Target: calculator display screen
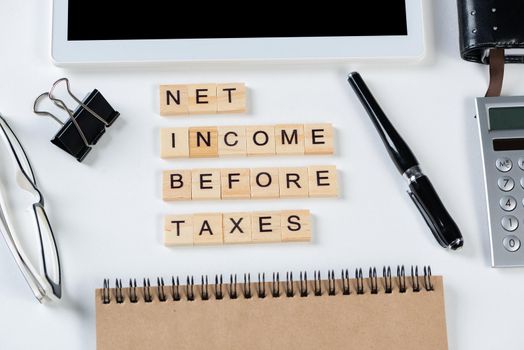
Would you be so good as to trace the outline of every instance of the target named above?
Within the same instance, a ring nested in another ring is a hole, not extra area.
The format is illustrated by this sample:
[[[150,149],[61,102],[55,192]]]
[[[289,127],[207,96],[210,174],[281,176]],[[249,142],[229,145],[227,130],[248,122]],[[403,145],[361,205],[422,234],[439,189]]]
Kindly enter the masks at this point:
[[[493,141],[493,145],[494,151],[507,151],[520,150],[524,150],[524,138],[508,138],[506,139],[494,139]]]
[[[335,1],[318,3],[297,3],[293,6],[285,6],[280,2],[272,1],[256,2],[246,1],[235,3],[220,1],[203,2],[197,1],[176,1],[154,0],[145,1],[101,0],[68,0],[68,41],[97,40],[144,40],[167,39],[256,38],[346,36],[407,36],[407,21],[405,0],[371,1],[354,1],[344,10]]]
[[[524,106],[519,106],[515,107],[498,107],[489,109],[489,130],[503,130],[524,129]]]

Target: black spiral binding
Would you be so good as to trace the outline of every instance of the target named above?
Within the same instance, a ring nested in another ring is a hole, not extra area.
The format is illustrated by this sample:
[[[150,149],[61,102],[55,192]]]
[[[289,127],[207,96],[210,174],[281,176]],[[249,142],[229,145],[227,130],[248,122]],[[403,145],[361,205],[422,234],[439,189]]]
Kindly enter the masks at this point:
[[[214,284],[209,284],[208,275],[201,276],[201,282],[197,289],[201,293],[195,294],[194,276],[187,276],[185,286],[181,286],[179,277],[171,277],[171,286],[166,288],[163,278],[157,278],[156,293],[151,292],[156,288],[151,286],[150,279],[144,278],[140,295],[138,292],[136,279],[129,279],[129,288],[125,291],[121,279],[117,279],[114,288],[110,287],[109,279],[104,279],[101,294],[103,304],[109,304],[113,302],[120,304],[125,302],[136,303],[140,301],[147,303],[153,302],[155,298],[160,302],[172,301],[177,302],[183,300],[194,301],[197,297],[201,300],[206,301],[212,298],[220,300],[227,296],[231,299],[243,298],[248,299],[255,297],[262,299],[267,297],[278,298],[282,296],[289,298],[298,297],[321,296],[325,294],[332,296],[339,294],[346,295],[378,294],[380,293],[391,294],[395,289],[400,293],[412,292],[417,293],[423,289],[429,292],[435,290],[431,278],[431,266],[424,266],[422,282],[420,282],[418,266],[411,266],[410,274],[408,283],[404,266],[397,266],[396,280],[392,275],[390,266],[384,266],[381,279],[378,275],[375,266],[369,269],[366,286],[362,268],[356,268],[352,292],[349,269],[342,269],[339,280],[336,279],[334,270],[329,270],[327,275],[327,291],[322,289],[323,282],[320,271],[314,271],[313,280],[308,280],[307,272],[300,272],[298,281],[294,282],[292,272],[287,272],[283,285],[284,289],[282,294],[279,272],[273,273],[271,281],[267,284],[270,292],[266,292],[266,282],[265,273],[259,274],[253,290],[250,274],[244,274],[240,287],[237,282],[237,274],[230,274],[229,284],[224,285],[222,275],[215,275]]]

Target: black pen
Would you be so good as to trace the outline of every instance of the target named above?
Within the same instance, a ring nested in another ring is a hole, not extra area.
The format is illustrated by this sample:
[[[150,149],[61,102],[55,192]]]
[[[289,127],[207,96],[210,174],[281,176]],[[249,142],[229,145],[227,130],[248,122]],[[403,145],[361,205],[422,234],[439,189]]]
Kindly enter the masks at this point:
[[[400,173],[407,179],[409,186],[408,193],[424,218],[439,244],[443,247],[455,250],[463,246],[463,237],[458,227],[444,206],[429,179],[421,172],[418,161],[408,146],[395,129],[373,96],[358,72],[349,73],[348,81],[363,105],[376,128],[390,156]]]

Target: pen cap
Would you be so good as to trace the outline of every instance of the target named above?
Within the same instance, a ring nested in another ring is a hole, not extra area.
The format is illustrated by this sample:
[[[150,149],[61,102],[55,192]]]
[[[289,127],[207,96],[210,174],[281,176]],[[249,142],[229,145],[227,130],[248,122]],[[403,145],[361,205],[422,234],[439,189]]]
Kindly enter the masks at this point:
[[[348,81],[357,96],[364,107],[377,130],[390,156],[401,174],[412,167],[418,165],[418,161],[408,146],[393,126],[385,114],[367,86],[358,72],[353,72],[348,75]]]

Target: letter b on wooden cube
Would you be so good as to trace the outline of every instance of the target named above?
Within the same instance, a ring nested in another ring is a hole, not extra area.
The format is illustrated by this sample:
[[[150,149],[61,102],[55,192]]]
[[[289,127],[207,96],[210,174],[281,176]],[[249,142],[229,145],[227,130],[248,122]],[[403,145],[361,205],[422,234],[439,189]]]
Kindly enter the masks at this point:
[[[162,191],[163,199],[167,201],[182,200],[192,200],[191,171],[187,170],[175,170],[171,171],[163,171],[163,186]]]

